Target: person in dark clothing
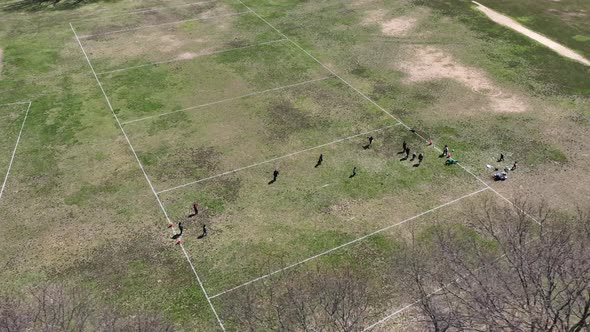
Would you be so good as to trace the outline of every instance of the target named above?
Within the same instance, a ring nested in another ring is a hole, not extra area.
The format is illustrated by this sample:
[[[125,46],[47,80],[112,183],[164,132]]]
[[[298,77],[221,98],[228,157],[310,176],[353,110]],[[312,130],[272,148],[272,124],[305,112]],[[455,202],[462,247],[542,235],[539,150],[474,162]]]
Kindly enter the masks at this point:
[[[418,156],[418,163],[421,164],[421,161],[422,163],[424,157],[422,153],[421,152]]]
[[[180,232],[176,234],[175,233],[171,238],[176,240],[177,239],[182,235],[183,231],[183,226],[181,221],[178,225],[179,230]]]
[[[503,162],[504,160],[504,155],[502,154],[500,154],[500,158],[496,161],[499,162]]]
[[[513,171],[517,169],[517,161],[515,161],[511,169],[511,171]]]
[[[404,153],[406,151],[407,145],[406,141],[404,140],[402,145]]]
[[[367,145],[370,146],[371,146],[374,139],[371,135],[370,137],[368,137],[369,144]]]
[[[409,158],[410,150],[410,148],[406,146],[405,151],[406,155],[406,159]]]
[[[194,216],[198,215],[199,210],[198,203],[199,202],[195,202],[193,205],[193,213],[189,214],[188,216],[189,218]]]
[[[409,160],[411,161],[415,160],[416,156],[416,155],[415,151],[412,155],[412,158]]]
[[[273,179],[267,184],[271,184],[275,182],[276,182],[277,179],[279,175],[279,171],[275,169],[273,173]]]
[[[203,233],[201,237],[204,237],[208,235],[208,231],[206,226],[204,223],[203,228]]]
[[[320,166],[322,164],[323,160],[323,154],[320,154],[319,158],[315,166],[316,168]]]
[[[352,178],[356,176],[357,172],[357,167],[355,167],[357,166],[353,167],[352,174],[348,177],[351,178]]]

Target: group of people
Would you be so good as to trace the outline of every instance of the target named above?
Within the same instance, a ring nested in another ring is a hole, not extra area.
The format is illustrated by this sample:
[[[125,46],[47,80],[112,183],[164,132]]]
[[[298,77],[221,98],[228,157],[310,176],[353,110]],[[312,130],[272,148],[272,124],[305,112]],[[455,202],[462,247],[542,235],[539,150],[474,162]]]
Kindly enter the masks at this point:
[[[505,166],[504,169],[500,172],[496,172],[493,176],[494,181],[505,181],[508,177],[508,175],[507,175],[509,171],[514,171],[517,169],[518,163],[519,162],[515,161],[512,166],[513,167]],[[496,161],[499,162],[503,162],[504,160],[504,155],[500,153],[500,158]],[[493,170],[498,171],[498,167]]]
[[[413,161],[417,159],[418,163],[414,165],[416,167],[420,166],[424,159],[423,153],[412,153],[411,160],[410,157],[411,150],[405,140],[402,142],[402,150],[399,154],[405,154],[405,157],[401,159],[402,161],[406,160]],[[515,161],[512,167],[505,167],[503,171],[494,174],[493,178],[497,181],[503,181],[507,179],[507,172],[516,170],[517,166],[517,162]],[[453,159],[449,151],[448,145],[445,145],[440,156],[438,157],[442,158],[446,157],[445,165],[449,165],[458,164],[457,160]],[[196,217],[199,213],[199,207],[197,202],[195,202],[192,207],[193,212],[188,215],[189,218]],[[183,232],[183,225],[181,221],[178,225],[179,232],[172,237],[180,243],[180,237]],[[268,184],[272,184],[277,181],[280,173],[276,168],[272,175],[272,179]],[[316,168],[322,165],[325,156],[321,153],[314,167]],[[208,234],[207,226],[203,224],[202,233],[198,238],[205,238]],[[369,149],[374,141],[374,137],[371,136],[367,138],[369,143],[362,148]],[[355,165],[349,178],[354,178],[357,174],[357,168]],[[504,161],[504,155],[501,154],[498,162]],[[432,141],[429,141],[428,145],[432,145]],[[174,227],[171,223],[169,227]]]
[[[181,244],[180,238],[183,234],[184,226],[182,222],[179,222],[178,225],[179,232],[173,235],[171,239],[177,240],[177,244]],[[196,217],[199,213],[199,207],[198,202],[194,202],[192,208],[193,212],[188,215],[188,218]],[[202,233],[199,237],[199,238],[203,238],[207,236],[208,234],[208,230],[206,224],[203,224],[202,229]],[[169,223],[169,228],[173,227],[173,223]]]

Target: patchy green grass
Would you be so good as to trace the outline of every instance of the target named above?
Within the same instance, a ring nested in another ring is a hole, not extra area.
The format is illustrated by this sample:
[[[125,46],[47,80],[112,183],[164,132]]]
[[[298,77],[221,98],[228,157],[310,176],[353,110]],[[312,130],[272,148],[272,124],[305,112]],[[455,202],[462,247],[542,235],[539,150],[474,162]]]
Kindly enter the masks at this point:
[[[28,104],[18,104],[14,105],[0,105],[0,131],[2,134],[0,137],[0,184],[4,181],[5,177],[15,145],[16,145],[17,137],[24,119]]]
[[[560,1],[542,0],[524,0],[520,1],[498,0],[483,0],[479,2],[490,8],[498,11],[515,18],[524,25],[535,31],[545,35],[559,43],[578,51],[586,57],[590,57],[590,27],[587,22],[590,20],[590,5],[587,1],[581,0],[564,0]]]
[[[165,219],[135,159],[112,116],[67,22],[98,15],[111,15],[163,5],[153,0],[40,4],[21,0],[2,7],[0,36],[3,70],[0,79],[0,104],[24,99],[33,102],[7,191],[0,202],[0,293],[18,292],[41,282],[63,279],[91,288],[103,300],[128,313],[139,307],[162,314],[180,330],[215,331],[218,325],[182,252],[172,244]],[[248,5],[357,89],[438,145],[450,144],[453,155],[478,175],[488,176],[485,166],[504,152],[508,163],[518,159],[521,171],[511,173],[509,182],[495,185],[499,191],[530,189],[536,195],[548,194],[549,204],[571,203],[590,191],[587,132],[590,86],[588,68],[565,59],[510,30],[498,26],[473,9],[469,1],[343,1],[248,0]],[[457,167],[445,167],[434,150],[401,126],[375,133],[374,147],[364,150],[366,135],[159,195],[174,222],[186,220],[184,243],[208,290],[215,292],[334,247],[480,188],[481,184]],[[163,116],[163,113],[327,76],[328,71],[288,41],[99,76],[116,112],[124,122],[151,115],[156,117],[124,126],[157,190],[185,183],[369,130],[393,124],[393,120],[337,78]],[[273,40],[280,34],[249,14],[205,23],[187,22],[178,26],[86,40],[91,59],[100,71],[164,60],[184,52],[206,52]],[[346,250],[319,259],[316,265],[339,268],[348,265],[368,272],[375,289],[385,289],[377,302],[394,308],[409,300],[395,297],[395,275],[384,275],[384,268],[412,233],[422,241],[430,241],[438,226],[411,229],[410,224],[367,239],[356,253]],[[514,96],[525,105],[519,112],[491,107],[499,100],[474,92],[468,81],[440,74],[420,81],[412,80],[411,70],[420,48],[436,48],[453,59],[446,73],[462,68],[502,92],[501,98]],[[219,2],[214,6],[164,10],[161,14],[126,15],[74,24],[81,33],[95,33],[204,15],[242,12],[246,8],[234,2]],[[0,171],[4,165],[19,126],[20,110],[0,111]],[[385,35],[379,20],[370,18],[374,10],[384,10],[384,20],[400,17],[416,18],[417,25],[402,36]],[[427,155],[423,165],[417,168],[397,154],[403,140]],[[530,3],[531,11],[514,14],[526,25],[562,26],[559,20],[548,22]],[[433,219],[437,223],[451,220],[467,240],[478,237],[452,210]],[[588,30],[556,29],[578,45],[587,45]],[[184,220],[195,199],[204,209],[197,219]],[[208,238],[197,240],[203,222],[211,227]],[[281,172],[277,183],[267,184],[275,167]],[[314,169],[319,153],[324,153],[324,165]],[[214,302],[225,310],[224,297]],[[358,176],[347,178],[356,165]],[[182,44],[165,50],[170,41]],[[2,115],[17,112],[8,122]]]
[[[198,265],[203,267],[203,279],[211,292],[217,292],[258,276],[252,273],[266,268],[275,270],[281,262],[287,264],[304,259],[376,230],[396,223],[481,188],[480,183],[460,168],[444,165],[444,158],[439,158],[438,153],[421,141],[412,133],[396,126],[385,131],[372,133],[375,138],[374,146],[365,150],[366,137],[360,137],[295,156],[161,194],[172,218],[186,223],[190,241],[186,245]],[[414,151],[425,153],[424,161],[419,167],[416,161],[400,160],[404,155],[398,153],[404,140]],[[202,212],[195,218],[186,218],[193,201],[199,202]],[[204,223],[216,237],[196,240]],[[281,173],[275,183],[269,183],[275,168]],[[318,167],[314,167],[321,152],[325,161]],[[351,178],[352,167],[357,167],[357,175]]]

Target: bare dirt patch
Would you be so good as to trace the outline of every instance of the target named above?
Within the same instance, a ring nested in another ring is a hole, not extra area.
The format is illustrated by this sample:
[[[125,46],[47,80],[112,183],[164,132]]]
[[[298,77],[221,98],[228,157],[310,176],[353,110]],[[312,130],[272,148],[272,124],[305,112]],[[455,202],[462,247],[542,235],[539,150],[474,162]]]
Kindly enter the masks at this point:
[[[442,79],[451,79],[455,80],[471,89],[475,93],[487,96],[490,101],[489,108],[497,112],[523,112],[527,110],[526,103],[519,97],[498,87],[493,81],[489,79],[485,73],[479,69],[463,65],[458,62],[449,54],[438,48],[431,46],[412,48],[407,59],[412,59],[400,64],[400,69],[408,74],[408,81],[413,82],[431,81]]]
[[[181,53],[178,57],[178,59],[183,60],[189,60],[194,58],[198,56],[198,54],[190,52],[183,52],[185,53]]]
[[[381,31],[384,35],[396,37],[404,36],[416,26],[418,21],[416,18],[407,16],[402,16],[391,19],[385,19],[387,12],[384,10],[372,10],[367,12],[365,19],[363,21],[363,25],[368,25],[377,24],[381,26]]]
[[[385,35],[392,36],[402,36],[406,35],[408,31],[412,30],[417,24],[417,19],[412,17],[401,16],[403,17],[398,17],[388,21],[382,23],[382,31]]]

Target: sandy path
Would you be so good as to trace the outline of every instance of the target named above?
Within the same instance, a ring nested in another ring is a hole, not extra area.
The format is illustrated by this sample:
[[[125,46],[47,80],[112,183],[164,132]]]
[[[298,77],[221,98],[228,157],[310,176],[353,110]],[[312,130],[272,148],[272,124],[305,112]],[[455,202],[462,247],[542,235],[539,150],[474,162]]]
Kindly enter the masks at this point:
[[[478,9],[487,15],[490,19],[499,24],[512,29],[548,47],[561,55],[579,62],[587,66],[590,66],[590,61],[572,50],[562,45],[555,42],[550,39],[535,32],[523,26],[519,23],[512,19],[495,11],[490,9],[483,5],[475,1],[471,1],[477,5],[478,5]]]

